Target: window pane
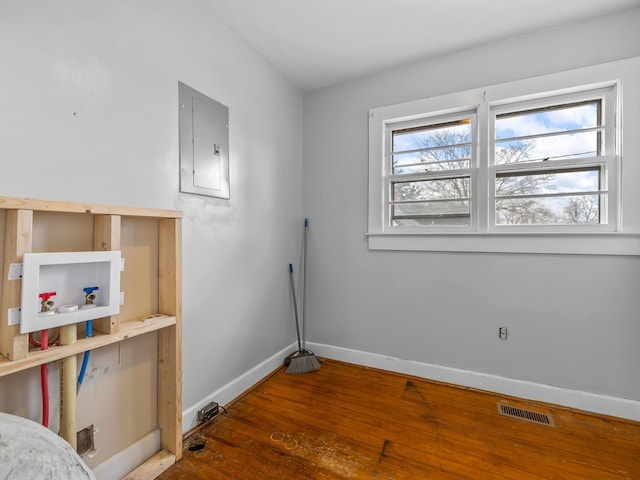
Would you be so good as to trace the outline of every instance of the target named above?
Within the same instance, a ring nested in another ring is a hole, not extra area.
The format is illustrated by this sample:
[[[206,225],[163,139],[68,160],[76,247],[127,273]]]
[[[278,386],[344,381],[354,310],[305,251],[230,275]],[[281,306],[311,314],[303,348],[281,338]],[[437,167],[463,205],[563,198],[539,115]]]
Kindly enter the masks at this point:
[[[496,141],[495,152],[495,163],[499,165],[536,161],[542,161],[558,159],[565,159],[591,157],[597,156],[602,154],[598,146],[601,141],[602,133],[594,131],[571,133],[526,140],[504,140]]]
[[[601,122],[601,100],[568,104],[497,115],[495,122],[495,165],[559,159],[581,158],[603,155],[603,132],[599,130],[593,131],[579,131],[603,126]],[[532,136],[538,138],[521,138]]]
[[[600,190],[600,168],[593,167],[588,169],[552,171],[531,174],[527,173],[522,174],[516,173],[504,173],[496,175],[496,197],[518,195],[535,195],[556,193],[585,192],[591,192]]]
[[[391,218],[392,226],[414,226],[437,225],[470,225],[470,201],[449,201],[403,204],[396,204],[391,207]]]
[[[470,168],[470,147],[465,148],[453,147],[443,147],[445,148],[419,152],[415,152],[399,154],[394,154],[392,162],[393,166],[393,174],[397,175],[414,173],[433,172],[464,169]]]
[[[495,122],[496,140],[503,139],[571,130],[576,130],[600,126],[600,107],[601,101],[593,101],[562,105],[525,111],[498,115]]]
[[[526,225],[540,225],[551,224],[555,225],[582,224],[597,224],[602,223],[600,216],[600,200],[606,195],[569,195],[560,197],[501,199],[496,200],[496,224],[501,225],[515,224]]]
[[[397,202],[402,201],[430,201],[448,199],[470,198],[470,181],[469,177],[458,177],[443,179],[408,182],[400,182],[392,184],[393,192],[393,200]]]
[[[463,119],[458,121],[393,131],[392,136],[392,152],[399,152],[436,147],[440,147],[470,143],[471,135],[471,128],[470,119]],[[455,157],[469,156],[468,154]]]

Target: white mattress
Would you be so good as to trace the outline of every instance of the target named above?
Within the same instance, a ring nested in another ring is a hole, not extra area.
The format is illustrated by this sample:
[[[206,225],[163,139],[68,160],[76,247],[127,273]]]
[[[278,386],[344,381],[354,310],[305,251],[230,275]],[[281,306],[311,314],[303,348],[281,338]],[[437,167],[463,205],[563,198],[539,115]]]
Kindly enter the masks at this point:
[[[0,480],[95,480],[95,476],[69,444],[53,432],[39,424],[30,420],[0,412]]]

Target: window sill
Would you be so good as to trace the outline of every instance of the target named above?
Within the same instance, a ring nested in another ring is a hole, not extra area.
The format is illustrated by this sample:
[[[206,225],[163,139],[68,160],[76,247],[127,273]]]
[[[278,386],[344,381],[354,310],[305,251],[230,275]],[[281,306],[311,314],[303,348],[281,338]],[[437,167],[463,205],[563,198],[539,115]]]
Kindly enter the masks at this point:
[[[436,252],[504,253],[525,254],[551,254],[640,256],[640,234],[607,233],[593,234],[553,234],[509,233],[451,233],[435,234],[413,233],[367,233],[369,250],[429,251]]]

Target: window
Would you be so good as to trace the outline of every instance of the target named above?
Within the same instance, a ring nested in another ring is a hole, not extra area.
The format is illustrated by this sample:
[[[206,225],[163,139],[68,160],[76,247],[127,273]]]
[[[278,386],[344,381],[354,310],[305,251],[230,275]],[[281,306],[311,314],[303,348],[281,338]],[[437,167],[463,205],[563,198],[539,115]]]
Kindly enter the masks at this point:
[[[389,205],[390,209],[389,222],[392,227],[414,226],[471,225],[471,188],[473,171],[472,166],[472,133],[475,129],[475,115],[467,115],[448,120],[440,119],[424,124],[395,126],[389,130],[391,173],[389,177],[390,193]]]
[[[492,225],[498,227],[519,225],[554,226],[583,226],[582,231],[616,230],[616,218],[616,206],[615,103],[615,87],[592,90],[582,93],[490,108],[489,124],[491,133],[490,160],[492,165],[491,186]]]
[[[633,134],[624,136],[622,126],[630,133],[640,128],[640,111],[636,108],[640,94],[640,57],[626,60],[387,106],[369,110],[369,199],[367,240],[370,249],[534,253],[640,255],[640,191],[636,187],[640,174],[640,143]]]
[[[496,231],[513,227],[538,227],[542,229],[581,226],[582,231],[610,230],[615,224],[615,211],[609,212],[609,183],[615,184],[615,145],[614,86],[607,88],[560,96],[555,95],[525,102],[508,101],[496,106],[488,104],[484,115],[477,109],[452,115],[436,115],[414,120],[387,123],[385,138],[389,150],[385,160],[387,172],[388,208],[385,227],[390,230],[417,229],[425,231]],[[489,132],[489,140],[476,137],[480,127]],[[481,176],[490,184],[474,188]],[[481,218],[487,218],[485,226],[479,223]],[[489,160],[484,165],[481,157]]]

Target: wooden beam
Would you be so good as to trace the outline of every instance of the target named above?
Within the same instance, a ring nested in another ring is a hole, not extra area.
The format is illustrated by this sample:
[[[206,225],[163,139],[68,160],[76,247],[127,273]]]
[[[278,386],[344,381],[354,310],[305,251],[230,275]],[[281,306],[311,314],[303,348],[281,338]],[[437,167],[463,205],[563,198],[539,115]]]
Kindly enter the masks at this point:
[[[22,198],[0,197],[0,209],[18,209],[57,212],[76,213],[99,214],[129,216],[136,216],[152,218],[181,218],[182,212],[174,210],[156,209],[129,207],[106,205],[98,205],[72,202],[68,202]]]
[[[143,480],[154,479],[164,472],[174,464],[176,460],[176,456],[170,452],[162,450],[124,477],[122,480]]]
[[[95,251],[117,251],[121,250],[121,217],[118,215],[96,215],[94,218],[94,245],[93,247]],[[117,333],[120,327],[119,322],[119,315],[113,315],[113,316],[97,319],[93,321],[93,330],[107,334]]]
[[[0,377],[38,366],[42,364],[60,360],[68,356],[80,354],[87,350],[91,350],[113,344],[148,333],[170,327],[176,323],[176,317],[157,314],[122,322],[120,331],[114,334],[106,335],[99,333],[90,338],[83,338],[73,345],[63,346],[52,346],[45,350],[32,350],[27,357],[11,361],[0,357]]]
[[[22,283],[21,279],[8,280],[9,267],[13,263],[22,263],[24,253],[30,253],[32,248],[33,214],[32,210],[8,210],[6,216],[4,270],[2,282],[2,297],[0,317],[0,353],[10,360],[22,359],[28,356],[28,336],[19,334],[20,324],[9,325],[9,316],[8,312],[10,308],[21,307],[21,293]]]
[[[159,223],[159,263],[158,306],[160,313],[176,316],[176,323],[171,327],[160,330],[158,336],[158,422],[161,428],[161,442],[162,448],[174,454],[178,461],[182,455],[182,356],[181,352],[182,340],[181,319],[182,305],[182,263],[181,259],[182,245],[182,228],[181,219],[161,219]]]

